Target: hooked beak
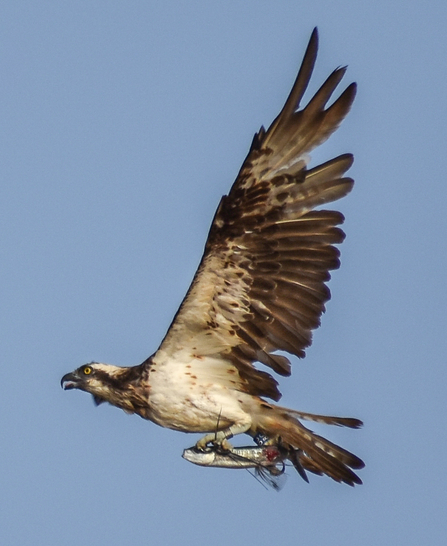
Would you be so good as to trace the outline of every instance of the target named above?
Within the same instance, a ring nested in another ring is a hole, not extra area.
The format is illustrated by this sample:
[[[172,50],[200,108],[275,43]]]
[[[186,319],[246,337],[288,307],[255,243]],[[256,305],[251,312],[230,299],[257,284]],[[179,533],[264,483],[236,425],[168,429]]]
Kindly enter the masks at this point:
[[[65,390],[70,390],[78,387],[79,383],[79,377],[73,372],[69,373],[68,373],[62,377],[61,382],[61,387]]]

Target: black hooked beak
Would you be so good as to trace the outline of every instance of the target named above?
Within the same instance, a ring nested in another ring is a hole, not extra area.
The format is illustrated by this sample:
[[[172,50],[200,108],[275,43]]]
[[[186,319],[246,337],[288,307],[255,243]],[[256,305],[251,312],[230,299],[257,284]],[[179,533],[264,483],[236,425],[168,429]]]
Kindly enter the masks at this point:
[[[79,382],[79,378],[76,373],[72,372],[70,372],[63,376],[61,380],[61,386],[64,390],[68,390],[73,389],[78,387]]]

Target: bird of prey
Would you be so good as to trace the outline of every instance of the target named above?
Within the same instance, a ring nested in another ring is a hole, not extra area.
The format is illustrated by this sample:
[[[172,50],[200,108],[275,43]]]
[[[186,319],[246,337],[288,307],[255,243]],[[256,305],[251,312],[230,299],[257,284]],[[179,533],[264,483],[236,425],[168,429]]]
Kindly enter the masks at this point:
[[[309,169],[309,152],[328,138],[338,127],[350,109],[356,93],[356,83],[351,83],[330,106],[326,105],[346,71],[346,67],[335,69],[305,106],[300,108],[317,57],[318,31],[314,29],[293,87],[281,111],[266,131],[263,126],[254,137],[247,156],[228,195],[222,197],[212,222],[201,261],[191,285],[158,350],[140,365],[126,368],[95,362],[84,365],[63,377],[61,383],[65,389],[79,389],[91,393],[96,403],[106,402],[173,430],[206,434],[196,443],[198,450],[207,450],[210,444],[231,450],[230,437],[244,433],[255,439],[261,437],[287,450],[289,458],[305,480],[305,470],[351,485],[363,483],[354,471],[365,466],[358,457],[313,432],[302,424],[301,420],[358,428],[362,423],[358,419],[310,414],[275,405],[281,396],[276,379],[271,374],[255,367],[260,362],[281,376],[290,376],[291,364],[284,352],[302,358],[311,342],[311,331],[318,327],[330,294],[326,284],[330,277],[329,271],[339,268],[339,252],[335,246],[343,241],[344,233],[338,226],[345,220],[340,212],[318,208],[345,196],[353,188],[353,179],[343,176],[353,163],[352,154],[341,155]]]

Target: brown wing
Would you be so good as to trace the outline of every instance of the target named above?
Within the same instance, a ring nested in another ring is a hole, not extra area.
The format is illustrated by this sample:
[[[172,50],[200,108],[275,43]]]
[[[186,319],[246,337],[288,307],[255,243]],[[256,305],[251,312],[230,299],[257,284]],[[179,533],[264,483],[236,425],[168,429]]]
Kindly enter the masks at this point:
[[[255,136],[247,157],[228,196],[222,198],[212,223],[202,260],[188,292],[157,354],[160,360],[180,363],[184,352],[200,357],[209,356],[217,359],[226,370],[233,368],[240,390],[278,400],[281,396],[271,375],[256,369],[252,364],[258,360],[281,375],[290,375],[290,360],[274,352],[284,351],[302,358],[311,342],[311,331],[319,326],[325,303],[331,296],[325,283],[330,279],[329,271],[339,267],[339,252],[333,245],[343,242],[344,234],[337,226],[343,222],[343,216],[338,212],[312,209],[345,196],[352,188],[353,180],[343,177],[354,159],[347,153],[312,169],[307,170],[308,152],[328,138],[335,130],[349,111],[355,95],[356,85],[352,83],[330,107],[325,107],[346,69],[338,68],[330,75],[305,108],[299,110],[300,102],[309,82],[317,54],[318,34],[314,29],[296,80],[284,107],[266,132],[263,127]]]

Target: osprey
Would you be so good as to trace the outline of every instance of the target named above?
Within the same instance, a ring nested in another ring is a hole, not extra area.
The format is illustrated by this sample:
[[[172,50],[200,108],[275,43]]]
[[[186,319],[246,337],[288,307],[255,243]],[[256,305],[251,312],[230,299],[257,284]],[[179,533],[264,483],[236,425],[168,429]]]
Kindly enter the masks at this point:
[[[282,447],[301,475],[306,479],[305,469],[350,485],[363,483],[353,470],[362,468],[364,464],[358,457],[306,428],[299,419],[355,428],[363,425],[358,419],[316,415],[293,410],[271,403],[281,398],[277,382],[272,375],[255,367],[257,361],[282,376],[290,376],[291,364],[284,352],[303,358],[311,340],[311,331],[318,327],[330,294],[326,284],[330,277],[329,271],[339,268],[339,251],[333,246],[343,241],[345,233],[338,227],[345,219],[339,211],[315,209],[343,197],[353,188],[353,180],[343,176],[353,163],[352,154],[341,155],[313,168],[308,168],[309,152],[324,141],[335,131],[349,111],[356,93],[356,83],[351,83],[331,105],[327,103],[346,71],[346,66],[334,70],[306,106],[299,108],[313,70],[318,50],[318,32],[314,29],[293,87],[280,113],[266,131],[263,126],[255,135],[248,154],[228,195],[222,197],[212,222],[202,259],[191,285],[158,350],[142,364],[132,367],[121,367],[95,362],[84,365],[61,378],[64,389],[79,389],[91,393],[96,403],[108,402],[130,413],[135,413],[163,427],[185,432],[206,433],[196,444],[197,449],[206,450],[209,445],[231,450],[230,438],[243,433]]]

